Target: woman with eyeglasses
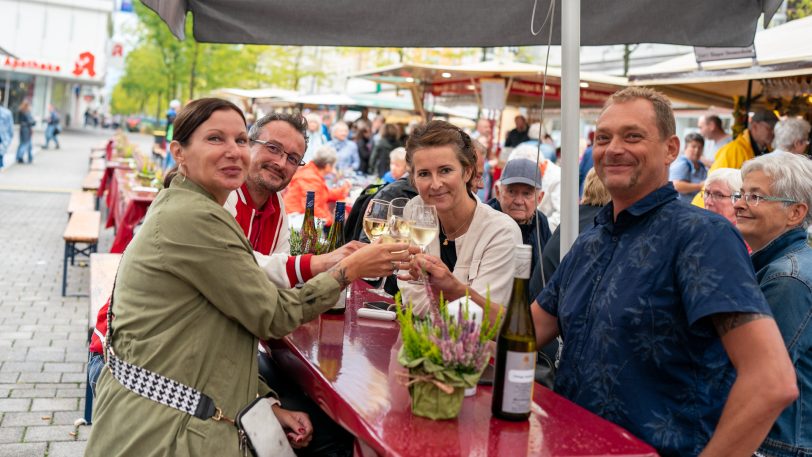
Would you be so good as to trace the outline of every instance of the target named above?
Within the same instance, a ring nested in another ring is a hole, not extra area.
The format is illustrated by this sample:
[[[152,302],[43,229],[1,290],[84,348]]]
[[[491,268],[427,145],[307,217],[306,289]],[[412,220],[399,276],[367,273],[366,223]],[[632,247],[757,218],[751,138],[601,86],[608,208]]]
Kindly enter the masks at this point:
[[[106,365],[98,381],[93,415],[94,423],[85,456],[242,456],[234,420],[238,412],[258,397],[273,396],[269,388],[258,376],[257,347],[259,339],[279,338],[335,305],[341,291],[356,278],[381,276],[408,265],[408,244],[367,245],[341,260],[333,268],[308,280],[301,289],[278,289],[255,261],[252,248],[236,220],[223,206],[229,194],[243,184],[250,161],[245,118],[237,106],[224,100],[210,98],[192,101],[177,114],[170,148],[180,171],[152,203],[142,228],[123,254],[109,307],[113,315],[105,342]],[[293,447],[307,446],[313,430],[306,415],[285,410],[269,398],[274,412]],[[181,395],[177,382],[191,389]],[[204,393],[212,402],[200,401]]]
[[[727,168],[720,168],[713,171],[709,174],[705,183],[704,195],[705,208],[724,217],[734,225],[736,225],[736,217],[731,196],[740,190],[742,183],[741,172],[739,169]]]
[[[288,214],[298,213],[303,214],[305,210],[305,199],[307,191],[315,191],[315,205],[314,209],[315,217],[328,221],[327,225],[331,225],[333,216],[330,211],[328,203],[342,200],[347,197],[351,186],[350,182],[345,182],[342,186],[334,188],[327,187],[326,176],[334,172],[337,156],[336,150],[331,145],[325,145],[317,149],[311,161],[299,169],[291,180],[284,197],[285,208]]]

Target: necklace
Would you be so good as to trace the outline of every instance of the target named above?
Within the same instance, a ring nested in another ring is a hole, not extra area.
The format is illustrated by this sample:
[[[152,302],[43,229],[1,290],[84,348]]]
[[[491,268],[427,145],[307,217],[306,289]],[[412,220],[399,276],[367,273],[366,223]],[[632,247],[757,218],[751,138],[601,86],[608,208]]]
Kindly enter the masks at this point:
[[[461,225],[455,230],[449,234],[443,228],[441,223],[440,228],[445,238],[443,242],[443,246],[448,246],[449,237],[456,237],[457,235],[462,229],[470,224],[476,211],[476,205],[471,213],[471,215],[468,220],[468,221]]]

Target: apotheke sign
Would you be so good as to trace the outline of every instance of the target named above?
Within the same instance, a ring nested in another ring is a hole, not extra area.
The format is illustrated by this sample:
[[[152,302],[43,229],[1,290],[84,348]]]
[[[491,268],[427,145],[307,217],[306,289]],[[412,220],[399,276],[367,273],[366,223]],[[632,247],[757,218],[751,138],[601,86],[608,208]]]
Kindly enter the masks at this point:
[[[41,61],[34,59],[19,59],[7,56],[1,60],[3,67],[10,68],[14,70],[20,69],[35,70],[46,73],[61,74],[64,67],[58,63]],[[95,55],[91,52],[86,51],[79,54],[75,60],[70,71],[70,75],[74,77],[85,77],[94,78],[97,76]]]
[[[9,67],[13,69],[33,69],[48,72],[52,72],[57,73],[61,71],[61,66],[57,64],[44,62],[31,59],[26,60],[22,59],[18,59],[7,56],[3,60],[3,64],[5,67]]]

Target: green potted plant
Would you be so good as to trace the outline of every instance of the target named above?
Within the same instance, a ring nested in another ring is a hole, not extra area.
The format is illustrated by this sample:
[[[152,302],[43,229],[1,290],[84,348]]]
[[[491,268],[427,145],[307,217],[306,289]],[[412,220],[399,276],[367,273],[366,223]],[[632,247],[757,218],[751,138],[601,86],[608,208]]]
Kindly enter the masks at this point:
[[[432,306],[428,316],[422,319],[414,315],[412,304],[403,307],[399,293],[395,298],[397,318],[400,325],[403,344],[398,355],[398,362],[409,370],[407,384],[411,398],[413,414],[432,419],[450,419],[459,416],[465,389],[476,385],[491,356],[488,342],[493,339],[500,327],[503,312],[501,308],[494,322],[488,321],[490,300],[488,296],[481,325],[477,323],[468,310],[468,296],[456,315],[449,314],[444,298],[440,294],[438,306]]]

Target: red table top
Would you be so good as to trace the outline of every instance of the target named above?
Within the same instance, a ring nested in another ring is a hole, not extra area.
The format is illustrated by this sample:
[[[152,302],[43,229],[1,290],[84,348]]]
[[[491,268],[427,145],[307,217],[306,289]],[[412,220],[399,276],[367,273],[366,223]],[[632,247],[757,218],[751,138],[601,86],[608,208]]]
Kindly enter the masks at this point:
[[[345,316],[325,315],[301,327],[282,340],[269,342],[275,360],[300,382],[304,390],[334,419],[380,455],[395,456],[589,456],[621,455],[626,456],[657,456],[653,449],[620,427],[598,417],[538,384],[534,387],[532,412],[529,421],[516,423],[491,418],[491,387],[479,385],[476,396],[465,398],[459,417],[453,420],[435,421],[411,415],[408,390],[400,382],[398,373],[407,372],[397,362],[397,353],[400,346],[398,323],[358,318],[356,313],[364,301],[381,299],[367,291],[368,287],[363,281],[352,284]]]
[[[116,226],[116,233],[110,253],[122,253],[133,237],[133,229],[144,217],[149,207],[157,195],[157,191],[150,191],[138,190],[138,182],[133,179],[134,172],[124,169],[115,169],[107,201],[109,211],[107,227]]]

